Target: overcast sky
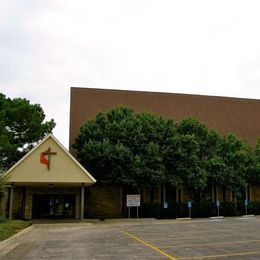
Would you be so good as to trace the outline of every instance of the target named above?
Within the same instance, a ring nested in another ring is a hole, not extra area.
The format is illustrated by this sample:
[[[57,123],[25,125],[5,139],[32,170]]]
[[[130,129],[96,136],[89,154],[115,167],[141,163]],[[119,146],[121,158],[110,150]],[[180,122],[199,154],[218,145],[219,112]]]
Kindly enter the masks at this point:
[[[68,149],[70,90],[70,86],[154,91],[225,96],[260,99],[260,1],[220,0],[216,1],[184,0],[81,0],[0,0],[0,91],[8,97],[21,97],[29,99],[33,103],[39,103],[45,111],[47,119],[54,118],[57,124],[54,134]]]

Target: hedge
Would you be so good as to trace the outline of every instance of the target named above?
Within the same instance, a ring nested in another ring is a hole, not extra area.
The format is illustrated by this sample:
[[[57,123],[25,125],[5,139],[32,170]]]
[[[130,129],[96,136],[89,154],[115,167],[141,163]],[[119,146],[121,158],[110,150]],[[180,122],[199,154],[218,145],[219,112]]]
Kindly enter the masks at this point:
[[[164,208],[164,203],[145,203],[140,207],[139,212],[139,216],[144,218],[148,218],[169,219],[174,218],[189,217],[189,211],[188,207],[187,202],[183,203],[168,203],[168,208]],[[217,216],[217,208],[215,202],[207,201],[203,201],[199,203],[192,202],[191,217],[195,218],[202,217],[208,217]],[[246,213],[244,201],[239,201],[235,202],[220,202],[219,215],[224,216],[236,216],[245,215]],[[260,214],[260,201],[248,201],[247,214],[252,214],[256,215]]]

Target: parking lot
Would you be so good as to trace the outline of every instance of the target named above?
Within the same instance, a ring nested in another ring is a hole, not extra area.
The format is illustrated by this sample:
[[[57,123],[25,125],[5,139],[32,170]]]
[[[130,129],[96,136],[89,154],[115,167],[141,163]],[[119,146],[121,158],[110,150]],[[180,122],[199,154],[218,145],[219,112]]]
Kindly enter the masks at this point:
[[[79,223],[35,224],[29,231],[0,244],[0,253],[1,259],[117,259],[226,259],[260,259],[260,217],[250,217],[244,218],[207,219],[179,220],[158,220],[152,219],[130,220],[124,219],[120,220],[88,221]]]
[[[225,219],[220,219],[184,221],[158,221],[158,223],[151,228],[147,225],[144,225],[138,228],[134,227],[129,227],[126,234],[130,234],[133,235],[132,239],[138,238],[147,243],[154,249],[155,253],[157,248],[158,256],[163,255],[169,258],[176,259],[217,259],[221,258],[240,259],[260,259],[260,218],[227,218]]]

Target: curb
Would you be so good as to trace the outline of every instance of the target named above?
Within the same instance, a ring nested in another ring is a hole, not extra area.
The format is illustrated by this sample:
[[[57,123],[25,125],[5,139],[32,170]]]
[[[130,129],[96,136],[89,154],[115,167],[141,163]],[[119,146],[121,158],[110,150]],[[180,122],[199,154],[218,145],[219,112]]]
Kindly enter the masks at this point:
[[[210,219],[223,219],[225,217],[223,216],[213,216],[215,217],[210,217]]]

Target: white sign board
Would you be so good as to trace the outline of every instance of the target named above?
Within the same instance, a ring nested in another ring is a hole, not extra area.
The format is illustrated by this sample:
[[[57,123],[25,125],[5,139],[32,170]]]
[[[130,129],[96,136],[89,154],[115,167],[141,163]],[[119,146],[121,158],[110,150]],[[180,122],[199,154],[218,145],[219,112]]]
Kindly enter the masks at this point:
[[[138,194],[136,195],[127,195],[127,207],[139,207],[141,205],[140,200],[141,202],[140,197],[140,195]]]

